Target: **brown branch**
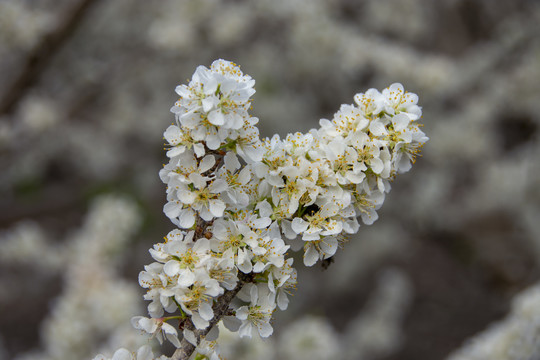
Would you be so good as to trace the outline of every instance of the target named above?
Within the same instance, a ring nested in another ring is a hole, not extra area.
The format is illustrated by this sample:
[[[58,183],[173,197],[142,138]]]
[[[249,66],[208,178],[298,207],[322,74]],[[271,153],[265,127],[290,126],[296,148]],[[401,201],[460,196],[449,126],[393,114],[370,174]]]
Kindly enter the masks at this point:
[[[6,89],[0,101],[0,117],[11,114],[14,110],[18,102],[23,98],[26,91],[34,85],[39,80],[40,76],[46,68],[54,55],[63,46],[79,25],[85,14],[90,7],[97,0],[82,0],[67,11],[63,21],[57,27],[43,37],[42,41],[29,54],[20,72]]]
[[[198,345],[218,323],[222,318],[230,312],[229,305],[246,283],[253,282],[254,278],[254,273],[246,274],[240,272],[238,276],[239,280],[235,288],[231,290],[227,290],[219,297],[213,305],[214,318],[209,322],[209,326],[205,329],[197,329],[190,319],[186,319],[183,324],[183,329],[189,330],[193,332]],[[181,347],[176,350],[170,360],[188,360],[196,350],[196,346],[192,344],[183,338],[181,342]],[[195,230],[194,239],[198,239],[206,236],[208,227],[212,225],[213,221],[207,222],[197,215],[195,226]],[[213,155],[218,157],[218,159],[212,168],[207,171],[207,173],[217,173],[217,170],[223,165],[225,152],[221,151],[211,150],[205,146],[207,155]],[[198,163],[200,164],[201,159],[198,159]]]
[[[205,329],[197,330],[191,321],[187,322],[184,328],[193,331],[195,335],[198,344],[200,344],[201,340],[205,338],[210,331],[229,311],[229,306],[231,302],[246,283],[253,282],[253,273],[249,274],[239,273],[239,280],[236,287],[232,290],[225,291],[223,295],[219,297],[213,306],[214,318],[210,321],[210,325]],[[177,349],[170,359],[173,360],[185,360],[189,359],[196,349],[195,345],[189,343],[184,337],[181,342],[181,347]]]

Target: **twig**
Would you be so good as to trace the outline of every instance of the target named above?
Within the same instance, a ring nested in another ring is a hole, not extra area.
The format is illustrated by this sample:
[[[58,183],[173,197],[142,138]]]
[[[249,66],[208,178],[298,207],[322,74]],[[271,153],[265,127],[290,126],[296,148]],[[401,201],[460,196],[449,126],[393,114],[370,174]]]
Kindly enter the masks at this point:
[[[43,37],[42,41],[29,54],[20,72],[6,89],[0,101],[0,116],[8,115],[13,112],[18,102],[23,98],[26,91],[36,83],[54,55],[71,36],[84,17],[85,13],[96,0],[81,0],[66,13],[65,20],[54,29]]]
[[[193,331],[198,344],[200,344],[201,340],[205,338],[209,332],[228,312],[230,303],[242,288],[245,284],[253,281],[253,274],[249,274],[239,273],[239,280],[236,287],[232,290],[226,290],[213,306],[214,318],[210,321],[210,325],[205,329],[197,330],[191,321],[187,322],[185,326],[185,329]],[[177,349],[170,359],[173,360],[188,360],[196,349],[196,346],[190,343],[184,338],[181,340],[181,347]]]

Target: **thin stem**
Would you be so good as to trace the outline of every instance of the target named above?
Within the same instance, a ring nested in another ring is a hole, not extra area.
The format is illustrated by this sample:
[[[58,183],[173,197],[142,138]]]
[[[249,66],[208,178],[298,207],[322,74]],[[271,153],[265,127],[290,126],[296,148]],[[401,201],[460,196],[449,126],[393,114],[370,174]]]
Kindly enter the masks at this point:
[[[229,306],[231,302],[246,283],[253,282],[253,274],[249,274],[239,273],[239,280],[236,287],[232,290],[225,291],[223,295],[219,297],[213,306],[214,318],[210,321],[210,325],[205,329],[197,330],[191,321],[187,321],[184,328],[193,332],[196,338],[197,344],[200,344],[201,340],[205,338],[210,331],[229,311]],[[196,346],[190,343],[184,338],[181,342],[181,347],[177,349],[170,359],[172,360],[185,360],[189,359],[196,349]]]
[[[56,28],[42,38],[40,43],[31,51],[18,74],[7,88],[0,101],[0,116],[11,114],[18,103],[24,96],[29,88],[31,88],[38,80],[50,62],[52,58],[75,32],[77,28],[81,23],[91,6],[98,1],[95,0],[81,0],[67,11],[64,17]]]

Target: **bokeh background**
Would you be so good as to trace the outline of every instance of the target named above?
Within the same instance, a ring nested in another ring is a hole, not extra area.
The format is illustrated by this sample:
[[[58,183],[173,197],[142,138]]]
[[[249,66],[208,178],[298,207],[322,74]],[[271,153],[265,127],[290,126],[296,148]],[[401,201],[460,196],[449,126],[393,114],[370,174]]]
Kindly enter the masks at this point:
[[[303,267],[298,257],[299,284],[288,311],[276,314],[274,335],[265,342],[239,343],[225,333],[223,347],[230,359],[375,359],[386,360],[457,359],[540,359],[540,210],[540,2],[532,0],[391,0],[181,0],[177,1],[79,0],[0,0],[0,360],[90,359],[100,351],[111,353],[116,347],[143,342],[129,325],[129,317],[146,313],[136,275],[151,259],[147,250],[174,227],[162,213],[166,190],[157,175],[165,158],[162,133],[174,119],[168,110],[177,97],[173,88],[189,79],[197,66],[221,58],[234,61],[257,81],[252,113],[260,118],[261,136],[309,131],[322,118],[331,118],[342,103],[353,103],[353,95],[373,87],[381,89],[397,81],[419,96],[428,142],[412,171],[397,178],[374,226],[363,226],[336,256],[329,269]]]

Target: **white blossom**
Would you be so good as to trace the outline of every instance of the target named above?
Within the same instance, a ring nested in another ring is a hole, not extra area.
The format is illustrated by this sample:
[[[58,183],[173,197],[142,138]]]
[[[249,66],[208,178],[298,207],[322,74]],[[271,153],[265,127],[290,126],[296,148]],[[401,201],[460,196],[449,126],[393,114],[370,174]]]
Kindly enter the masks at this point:
[[[179,229],[171,230],[163,243],[155,244],[150,252],[156,262],[146,266],[139,276],[140,285],[148,291],[143,298],[150,301],[148,308],[151,318],[135,317],[134,326],[156,336],[161,342],[163,335],[178,346],[178,332],[165,321],[176,319],[188,320],[198,330],[207,329],[216,316],[215,309],[225,291],[235,289],[241,277],[244,283],[223,319],[228,328],[239,333],[240,337],[251,337],[256,333],[265,338],[274,332],[270,321],[275,308],[285,310],[298,279],[287,251],[303,249],[303,265],[312,266],[318,261],[334,256],[344,235],[356,233],[360,227],[359,218],[365,224],[373,223],[396,174],[407,171],[427,138],[415,122],[421,114],[416,95],[405,92],[399,83],[381,92],[371,89],[354,97],[355,105],[342,105],[331,120],[321,120],[319,129],[261,140],[256,125],[259,119],[249,114],[254,81],[231,62],[217,59],[210,68],[199,66],[188,84],[175,88],[180,98],[172,108],[177,122],[165,130],[169,161],[160,172],[160,178],[167,186],[167,201],[163,211]],[[198,347],[198,355],[219,359],[214,341],[218,330],[208,333],[202,345],[191,329],[184,328],[182,333],[185,340]],[[174,316],[163,317],[166,311]]]
[[[134,328],[142,330],[150,334],[154,337],[156,337],[161,345],[164,337],[177,347],[180,347],[180,342],[178,338],[178,332],[174,327],[167,323],[161,318],[148,318],[140,316],[135,316],[137,317],[133,317],[131,321]]]
[[[275,306],[272,302],[269,301],[268,290],[267,288],[251,285],[244,288],[249,290],[250,298],[250,306],[243,306],[236,310],[236,317],[243,322],[242,323],[239,329],[239,337],[252,337],[253,330],[256,330],[259,335],[264,338],[269,336],[273,333],[273,329],[270,323],[271,316]]]

